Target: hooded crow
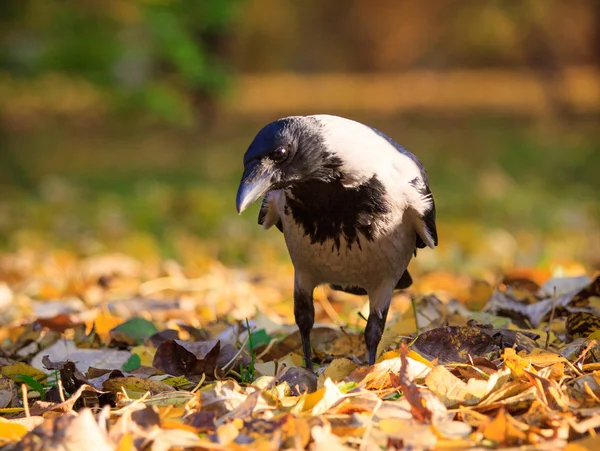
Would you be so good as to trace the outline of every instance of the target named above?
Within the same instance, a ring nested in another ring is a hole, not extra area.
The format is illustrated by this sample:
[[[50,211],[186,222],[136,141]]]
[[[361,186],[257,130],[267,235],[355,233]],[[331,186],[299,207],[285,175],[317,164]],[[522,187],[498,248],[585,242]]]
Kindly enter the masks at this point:
[[[258,222],[266,229],[275,226],[282,232],[295,270],[294,287],[294,313],[301,337],[306,368],[312,369],[310,333],[314,323],[313,289],[320,284],[329,284],[335,289],[369,296],[370,312],[365,331],[365,337],[370,365],[375,362],[377,348],[384,329],[391,299],[395,289],[407,288],[412,282],[406,267],[418,248],[433,247],[438,244],[435,206],[424,167],[418,158],[382,132],[356,121],[329,115],[287,117],[270,123],[259,132],[244,155],[244,171],[237,194],[237,212],[241,213],[258,198],[264,196]]]

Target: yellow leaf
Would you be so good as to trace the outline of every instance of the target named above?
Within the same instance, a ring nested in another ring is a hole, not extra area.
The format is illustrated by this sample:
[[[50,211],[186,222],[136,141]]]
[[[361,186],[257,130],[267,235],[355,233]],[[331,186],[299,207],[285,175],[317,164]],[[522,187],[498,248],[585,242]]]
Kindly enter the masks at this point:
[[[528,437],[525,433],[517,427],[511,416],[502,409],[501,409],[493,420],[484,428],[483,433],[484,437],[489,440],[499,444],[503,443],[510,444],[515,444],[523,441]]]
[[[20,440],[28,431],[24,425],[0,418],[0,444],[6,444],[7,442],[16,441]]]
[[[239,434],[239,429],[232,423],[228,423],[222,425],[217,428],[216,432],[218,439],[219,444],[224,445],[228,445],[236,439]]]
[[[86,322],[86,326],[90,329],[93,323],[95,326],[95,330],[98,335],[104,340],[108,340],[110,330],[126,321],[122,318],[114,316],[109,313],[104,313],[104,312],[99,315],[92,321],[87,324]]]
[[[344,396],[336,385],[329,379],[325,379],[324,387],[311,394],[306,395],[303,407],[303,411],[311,410],[312,415],[315,416],[322,414],[335,405]]]
[[[408,336],[416,332],[416,323],[413,315],[407,313],[403,318],[392,325],[389,329],[393,331],[397,336]]]
[[[132,354],[137,354],[140,358],[141,362],[141,366],[152,367],[154,356],[157,350],[143,345],[139,345],[132,348],[131,351]]]
[[[593,332],[589,335],[587,336],[586,341],[586,342],[590,342],[594,340],[599,340],[600,342],[600,329]]]
[[[174,377],[170,377],[163,379],[162,380],[163,383],[176,388],[188,385],[190,384],[190,381],[184,376],[178,376]]]
[[[158,407],[158,412],[161,420],[173,419],[177,420],[184,416],[186,412],[186,407],[182,406],[176,407],[170,405],[168,406],[162,406]]]
[[[9,378],[14,380],[17,382],[21,383],[23,382],[16,376],[21,375],[25,375],[33,378],[39,381],[45,379],[47,376],[47,374],[23,362],[13,364],[2,367],[2,375]]]
[[[600,370],[600,363],[587,363],[589,364],[585,364],[582,366],[582,370],[585,372],[594,372]]]
[[[527,359],[523,358],[516,354],[515,350],[512,348],[506,348],[502,356],[505,362],[505,366],[511,370],[515,376],[520,377],[525,377],[525,370],[529,371],[537,375],[537,373],[534,368],[531,367],[531,363]]]
[[[437,366],[426,377],[425,382],[429,389],[448,407],[459,405],[475,405],[506,383],[510,375],[509,370],[499,371],[492,374],[487,381],[472,378],[466,383],[454,376],[449,370],[442,366]]]
[[[296,418],[290,415],[290,416],[284,425],[282,426],[282,430],[285,436],[292,439],[292,442],[298,441],[302,449],[306,448],[310,440],[310,427],[308,422],[304,419],[300,418]]]
[[[192,426],[183,423],[179,420],[173,419],[165,419],[161,421],[161,427],[164,429],[181,429],[189,431],[193,433],[197,433],[197,429]]]
[[[116,451],[131,451],[135,450],[133,438],[131,433],[127,432],[120,438]]]
[[[384,418],[379,421],[379,429],[383,432],[389,434],[397,433],[412,427],[411,423],[405,419],[395,418]]]
[[[409,350],[407,357],[412,359],[425,365],[431,368],[434,368],[434,366],[430,361],[426,359],[416,352],[412,350]]]
[[[343,358],[339,358],[332,361],[330,365],[326,368],[322,375],[323,381],[329,378],[334,382],[338,382],[342,380],[355,369],[359,366],[359,365],[348,359]]]
[[[466,306],[471,310],[479,311],[483,308],[490,299],[495,289],[496,288],[488,283],[488,282],[480,280],[475,280],[472,285],[470,289],[470,294]]]
[[[536,366],[543,367],[551,366],[556,363],[564,363],[568,360],[556,353],[540,348],[534,348],[531,353],[527,354],[526,351],[520,351],[518,355],[524,360]]]

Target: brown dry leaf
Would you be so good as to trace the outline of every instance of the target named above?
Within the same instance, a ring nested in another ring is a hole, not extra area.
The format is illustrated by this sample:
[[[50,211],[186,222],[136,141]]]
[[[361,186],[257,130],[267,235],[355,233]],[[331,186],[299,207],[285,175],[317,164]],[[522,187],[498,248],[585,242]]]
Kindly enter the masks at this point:
[[[411,407],[411,412],[416,420],[422,423],[429,423],[432,418],[432,412],[427,408],[425,400],[413,380],[408,377],[407,372],[408,365],[407,358],[408,349],[405,343],[402,343],[401,352],[401,361],[402,363],[399,374],[391,373],[389,374],[391,383],[394,388],[398,388],[402,391],[405,398],[409,403]]]
[[[160,345],[156,351],[153,362],[153,366],[168,374],[176,376],[190,376],[206,374],[208,377],[212,377],[215,371],[220,350],[220,342],[216,340],[201,342],[187,342],[180,340],[166,340]]]
[[[147,379],[143,379],[139,377],[131,376],[127,377],[117,377],[108,379],[102,384],[103,390],[114,393],[118,393],[125,389],[129,397],[134,399],[141,397],[144,393],[148,392],[153,395],[158,393],[174,391],[175,389],[169,385],[157,380]]]
[[[318,385],[317,377],[313,372],[302,367],[297,366],[288,369],[284,374],[279,377],[278,381],[281,383],[287,383],[287,384],[291,390],[291,394],[294,396],[304,393],[314,393]]]
[[[17,407],[20,402],[17,385],[12,379],[5,377],[0,377],[0,409],[11,407]]]
[[[96,394],[100,392],[90,385],[81,385],[79,389],[63,402],[57,403],[53,402],[37,401],[30,407],[30,414],[35,416],[38,415],[46,416],[47,413],[63,413],[61,414],[72,412],[74,404],[81,398],[85,397],[87,393],[91,394],[92,398],[96,398]]]
[[[594,436],[590,436],[570,443],[565,447],[564,447],[563,451],[597,451],[600,447],[600,435],[596,435]]]
[[[499,349],[497,342],[488,334],[478,327],[462,326],[447,326],[433,329],[420,334],[415,341],[412,348],[430,360],[437,358],[441,362],[467,362],[470,357],[482,356],[489,352]]]
[[[540,399],[544,400],[547,405],[552,409],[564,412],[568,411],[569,407],[569,398],[567,394],[561,388],[556,381],[547,379],[529,371],[526,371],[526,375],[538,389]]]
[[[566,335],[568,340],[571,341],[578,338],[586,338],[600,330],[600,316],[591,312],[580,312],[571,313],[568,317],[565,326]]]

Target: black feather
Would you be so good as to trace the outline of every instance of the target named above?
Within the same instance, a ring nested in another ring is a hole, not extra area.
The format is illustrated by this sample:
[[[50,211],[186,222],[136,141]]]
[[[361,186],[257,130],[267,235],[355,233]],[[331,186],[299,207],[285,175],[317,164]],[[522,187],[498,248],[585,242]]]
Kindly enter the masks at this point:
[[[339,250],[343,243],[350,248],[355,244],[360,247],[360,239],[364,237],[368,241],[374,241],[376,221],[389,212],[389,204],[385,201],[386,189],[375,175],[370,179],[356,187],[350,188],[343,186],[342,177],[338,176],[330,180],[313,180],[297,183],[286,193],[288,206],[295,222],[301,224],[306,235],[310,237],[312,243],[324,243],[328,240],[333,240],[335,250]],[[365,222],[364,218],[373,218]]]

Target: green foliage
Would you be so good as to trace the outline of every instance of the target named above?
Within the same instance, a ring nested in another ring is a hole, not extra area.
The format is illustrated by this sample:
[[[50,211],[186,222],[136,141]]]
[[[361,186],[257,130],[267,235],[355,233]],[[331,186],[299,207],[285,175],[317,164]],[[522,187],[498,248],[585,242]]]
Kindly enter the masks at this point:
[[[17,376],[16,374],[15,379],[20,381],[24,383],[31,388],[40,394],[40,397],[44,402],[46,393],[44,385],[29,375],[22,374]]]
[[[122,366],[122,370],[128,372],[130,372],[140,368],[141,364],[141,359],[139,355],[137,354],[132,354],[126,363]]]
[[[99,8],[73,1],[25,2],[7,0],[0,5],[0,71],[15,77],[41,77],[52,74],[82,79],[104,89],[116,109],[129,113],[133,111],[146,111],[175,123],[188,122],[196,109],[202,109],[203,104],[219,96],[228,85],[230,71],[226,63],[226,41],[234,23],[240,0],[225,0],[195,1],[191,0],[135,2],[120,0],[111,2],[111,7]]]
[[[111,330],[111,337],[116,340],[134,345],[140,345],[149,337],[159,331],[153,323],[143,318],[132,318],[117,326]]]
[[[241,382],[246,383],[251,383],[255,378],[255,366],[256,358],[255,345],[253,341],[253,334],[251,331],[248,319],[246,317],[246,324],[249,335],[248,338],[248,348],[250,352],[251,358],[250,364],[246,367],[240,364],[240,371],[239,373]]]

